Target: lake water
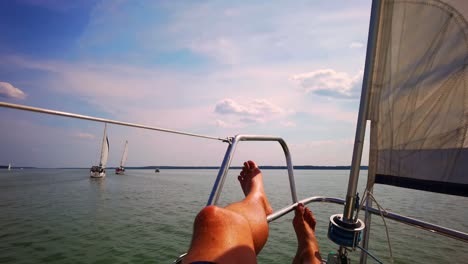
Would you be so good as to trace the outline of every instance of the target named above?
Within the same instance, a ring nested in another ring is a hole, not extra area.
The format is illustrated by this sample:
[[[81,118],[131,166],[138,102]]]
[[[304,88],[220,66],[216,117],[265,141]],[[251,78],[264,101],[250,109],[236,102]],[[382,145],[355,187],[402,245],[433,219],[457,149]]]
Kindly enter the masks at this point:
[[[188,249],[194,217],[207,201],[217,170],[169,170],[158,173],[148,170],[127,170],[126,175],[115,175],[111,173],[104,179],[93,180],[89,178],[87,169],[27,169],[29,170],[0,171],[0,263],[170,263]],[[378,185],[374,192],[380,204],[388,210],[462,231],[468,233],[468,198],[436,194]],[[468,244],[387,220],[395,263],[468,263]],[[320,195],[341,198],[345,196],[349,171],[297,170],[295,174],[298,199]],[[291,222],[292,213],[270,224],[270,236],[266,246],[259,256],[259,263],[290,263],[296,248],[296,241]],[[289,204],[291,200],[286,170],[264,170],[265,188],[273,208],[279,209]],[[323,203],[308,204],[314,212],[318,221],[317,232],[322,256],[337,248],[325,235],[330,215],[344,212],[342,206]],[[370,251],[386,263],[390,262],[384,226],[381,218],[374,216],[372,225]],[[236,178],[237,171],[231,171],[226,181],[220,200],[220,206],[241,199],[243,195]],[[350,253],[353,263],[359,263],[359,258],[356,253]],[[360,180],[359,193],[363,191],[364,180]],[[371,258],[367,263],[375,263]]]

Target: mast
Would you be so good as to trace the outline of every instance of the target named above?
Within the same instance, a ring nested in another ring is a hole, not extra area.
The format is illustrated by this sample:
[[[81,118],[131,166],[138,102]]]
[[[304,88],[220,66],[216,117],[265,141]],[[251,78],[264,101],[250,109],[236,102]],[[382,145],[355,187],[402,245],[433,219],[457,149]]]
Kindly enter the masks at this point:
[[[331,216],[328,231],[328,238],[340,246],[338,252],[338,263],[349,263],[346,254],[348,247],[353,249],[358,246],[362,230],[365,229],[365,224],[359,219],[354,217],[357,199],[356,195],[364,143],[365,133],[371,95],[376,49],[376,45],[379,26],[381,8],[383,5],[381,0],[373,0],[372,3],[366,57],[361,96],[352,160],[347,192],[345,202],[344,210],[342,215],[338,214]],[[333,256],[329,257],[329,261],[332,261]],[[366,259],[360,259],[365,263]],[[367,242],[363,243],[367,246]]]
[[[365,69],[363,77],[363,83],[360,104],[355,139],[352,160],[345,206],[343,214],[344,221],[352,221],[354,208],[356,199],[357,187],[359,176],[364,141],[369,104],[371,89],[373,67],[375,56],[375,49],[378,31],[378,26],[380,14],[381,0],[373,0],[372,2],[370,22],[369,27],[368,44],[366,54]]]

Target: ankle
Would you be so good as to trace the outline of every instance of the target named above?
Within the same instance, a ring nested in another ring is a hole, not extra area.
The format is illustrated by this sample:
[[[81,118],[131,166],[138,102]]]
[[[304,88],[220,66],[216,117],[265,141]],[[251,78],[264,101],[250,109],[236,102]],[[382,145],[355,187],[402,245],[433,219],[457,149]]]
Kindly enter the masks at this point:
[[[322,261],[318,248],[310,247],[308,248],[304,248],[299,254],[299,259],[302,261],[299,263],[306,263],[317,264],[322,263]]]

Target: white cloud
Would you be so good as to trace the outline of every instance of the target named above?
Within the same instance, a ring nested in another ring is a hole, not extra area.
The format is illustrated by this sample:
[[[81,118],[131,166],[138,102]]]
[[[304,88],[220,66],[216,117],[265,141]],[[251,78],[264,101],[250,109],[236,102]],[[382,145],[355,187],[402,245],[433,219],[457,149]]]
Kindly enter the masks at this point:
[[[349,48],[355,49],[359,49],[364,47],[364,44],[360,42],[354,41],[350,43]]]
[[[232,99],[228,98],[220,101],[216,104],[215,109],[215,113],[223,115],[232,116],[239,116],[239,121],[245,124],[263,123],[281,116],[286,112],[283,109],[264,99],[248,100],[244,101],[240,103]]]
[[[82,132],[77,132],[79,133],[75,133],[73,136],[80,139],[91,140],[95,139],[95,136],[93,134]]]
[[[268,114],[275,114],[285,112],[280,107],[276,106],[267,100],[263,99],[259,99],[246,101],[242,103],[238,103],[232,99],[227,98],[222,100],[217,103],[215,108],[215,112],[222,114],[231,114],[253,116],[260,116]]]
[[[15,87],[11,84],[6,82],[0,82],[0,97],[9,98],[20,99],[24,99],[26,98],[26,94],[21,90],[20,89]]]
[[[341,98],[357,98],[361,87],[362,79],[362,70],[357,75],[352,76],[344,72],[338,72],[332,69],[321,69],[315,71],[298,74],[291,76],[290,80],[298,82],[302,88],[307,93],[313,93],[318,95]]]
[[[216,104],[215,108],[215,112],[222,114],[236,114],[249,113],[249,109],[239,104],[233,100],[229,99],[224,99],[222,100]]]

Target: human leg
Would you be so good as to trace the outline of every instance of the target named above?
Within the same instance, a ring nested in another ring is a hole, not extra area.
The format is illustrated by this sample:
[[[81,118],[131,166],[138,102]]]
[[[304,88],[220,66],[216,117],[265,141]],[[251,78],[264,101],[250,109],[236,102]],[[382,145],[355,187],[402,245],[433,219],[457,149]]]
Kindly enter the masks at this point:
[[[238,179],[246,197],[242,201],[230,204],[225,209],[241,214],[248,221],[254,243],[256,255],[260,252],[267,240],[269,232],[269,228],[265,217],[273,212],[264,190],[263,181],[263,176],[257,165],[252,161],[246,161]]]
[[[190,248],[182,263],[191,263],[197,261],[210,261],[218,263],[256,263],[256,257],[252,234],[248,223],[246,219],[238,214],[220,207],[213,206],[209,206],[202,209],[195,219],[192,240]]]
[[[272,212],[263,188],[263,176],[257,166],[253,161],[246,161],[238,179],[246,197],[242,201],[231,204],[224,208],[213,206],[209,206],[202,209],[195,219],[193,236],[190,248],[187,255],[184,259],[183,263],[190,263],[196,261],[212,261],[218,263],[256,263],[256,256],[265,244],[268,237],[268,224],[265,217]]]
[[[311,210],[309,208],[305,208],[303,204],[299,204],[295,210],[295,216],[293,220],[293,224],[296,234],[298,245],[296,255],[293,260],[293,264],[317,264],[322,263],[317,240],[315,236],[315,231],[316,221],[313,215]]]

